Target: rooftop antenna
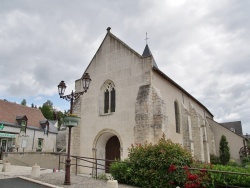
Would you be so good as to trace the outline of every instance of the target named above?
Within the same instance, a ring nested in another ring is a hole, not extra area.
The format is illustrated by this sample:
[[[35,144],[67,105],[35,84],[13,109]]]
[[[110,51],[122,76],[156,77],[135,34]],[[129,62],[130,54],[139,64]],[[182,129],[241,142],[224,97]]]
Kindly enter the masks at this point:
[[[146,39],[146,43],[147,45],[147,40],[150,38],[147,37],[147,33],[146,31],[146,36],[145,41]]]

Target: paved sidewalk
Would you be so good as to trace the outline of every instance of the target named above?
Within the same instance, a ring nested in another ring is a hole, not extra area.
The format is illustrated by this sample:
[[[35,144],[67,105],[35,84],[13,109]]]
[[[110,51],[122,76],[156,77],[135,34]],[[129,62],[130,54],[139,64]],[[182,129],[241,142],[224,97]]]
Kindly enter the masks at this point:
[[[107,181],[103,180],[96,180],[93,178],[82,175],[77,175],[71,174],[71,185],[63,185],[64,182],[65,172],[55,172],[54,173],[52,169],[41,169],[40,173],[41,173],[40,177],[36,178],[35,177],[31,177],[31,171],[32,167],[19,166],[11,165],[10,170],[10,172],[2,172],[2,164],[0,164],[0,179],[3,179],[17,177],[30,181],[51,187],[58,188],[62,187],[73,188],[105,188],[107,185]],[[119,188],[136,188],[131,186],[120,184],[119,184]]]

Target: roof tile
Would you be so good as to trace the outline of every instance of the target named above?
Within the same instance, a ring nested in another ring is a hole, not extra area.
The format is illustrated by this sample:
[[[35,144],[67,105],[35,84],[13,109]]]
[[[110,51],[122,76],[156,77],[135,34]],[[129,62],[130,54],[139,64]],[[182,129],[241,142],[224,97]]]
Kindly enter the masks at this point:
[[[43,115],[40,109],[34,108],[29,107],[14,103],[2,100],[0,100],[0,121],[2,121],[8,123],[17,124],[17,119],[16,121],[17,116],[25,116],[25,114],[28,120],[27,125],[27,126],[31,126],[41,128],[39,121],[45,120],[46,119]]]

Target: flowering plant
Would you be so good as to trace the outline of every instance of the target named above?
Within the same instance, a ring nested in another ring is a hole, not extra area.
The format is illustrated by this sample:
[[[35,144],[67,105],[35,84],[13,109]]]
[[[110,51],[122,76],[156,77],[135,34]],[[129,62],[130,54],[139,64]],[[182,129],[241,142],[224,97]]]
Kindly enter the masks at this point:
[[[171,164],[168,169],[168,176],[172,178],[171,179],[169,182],[169,187],[174,187],[193,188],[205,188],[209,182],[209,176],[205,167],[202,169],[190,172],[189,167],[187,166],[182,167],[178,167],[173,164]],[[183,171],[185,175],[183,177]]]
[[[74,117],[78,117],[77,114],[67,114],[67,116]]]

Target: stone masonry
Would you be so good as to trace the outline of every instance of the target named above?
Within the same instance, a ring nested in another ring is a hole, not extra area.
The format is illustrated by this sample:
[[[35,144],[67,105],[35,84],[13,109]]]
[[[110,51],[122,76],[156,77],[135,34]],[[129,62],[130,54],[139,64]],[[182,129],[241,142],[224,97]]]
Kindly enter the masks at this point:
[[[139,143],[143,144],[146,142],[151,143],[155,143],[161,138],[163,134],[163,130],[162,130],[166,123],[166,110],[165,103],[161,98],[158,91],[153,87],[150,85],[144,85],[139,87],[139,89],[135,107],[135,117],[136,125],[134,129],[135,139],[135,143]]]
[[[195,159],[201,161],[205,161],[204,156],[203,138],[203,136],[201,124],[199,115],[194,108],[192,108],[190,113],[191,115],[192,132],[194,147],[194,155]]]

